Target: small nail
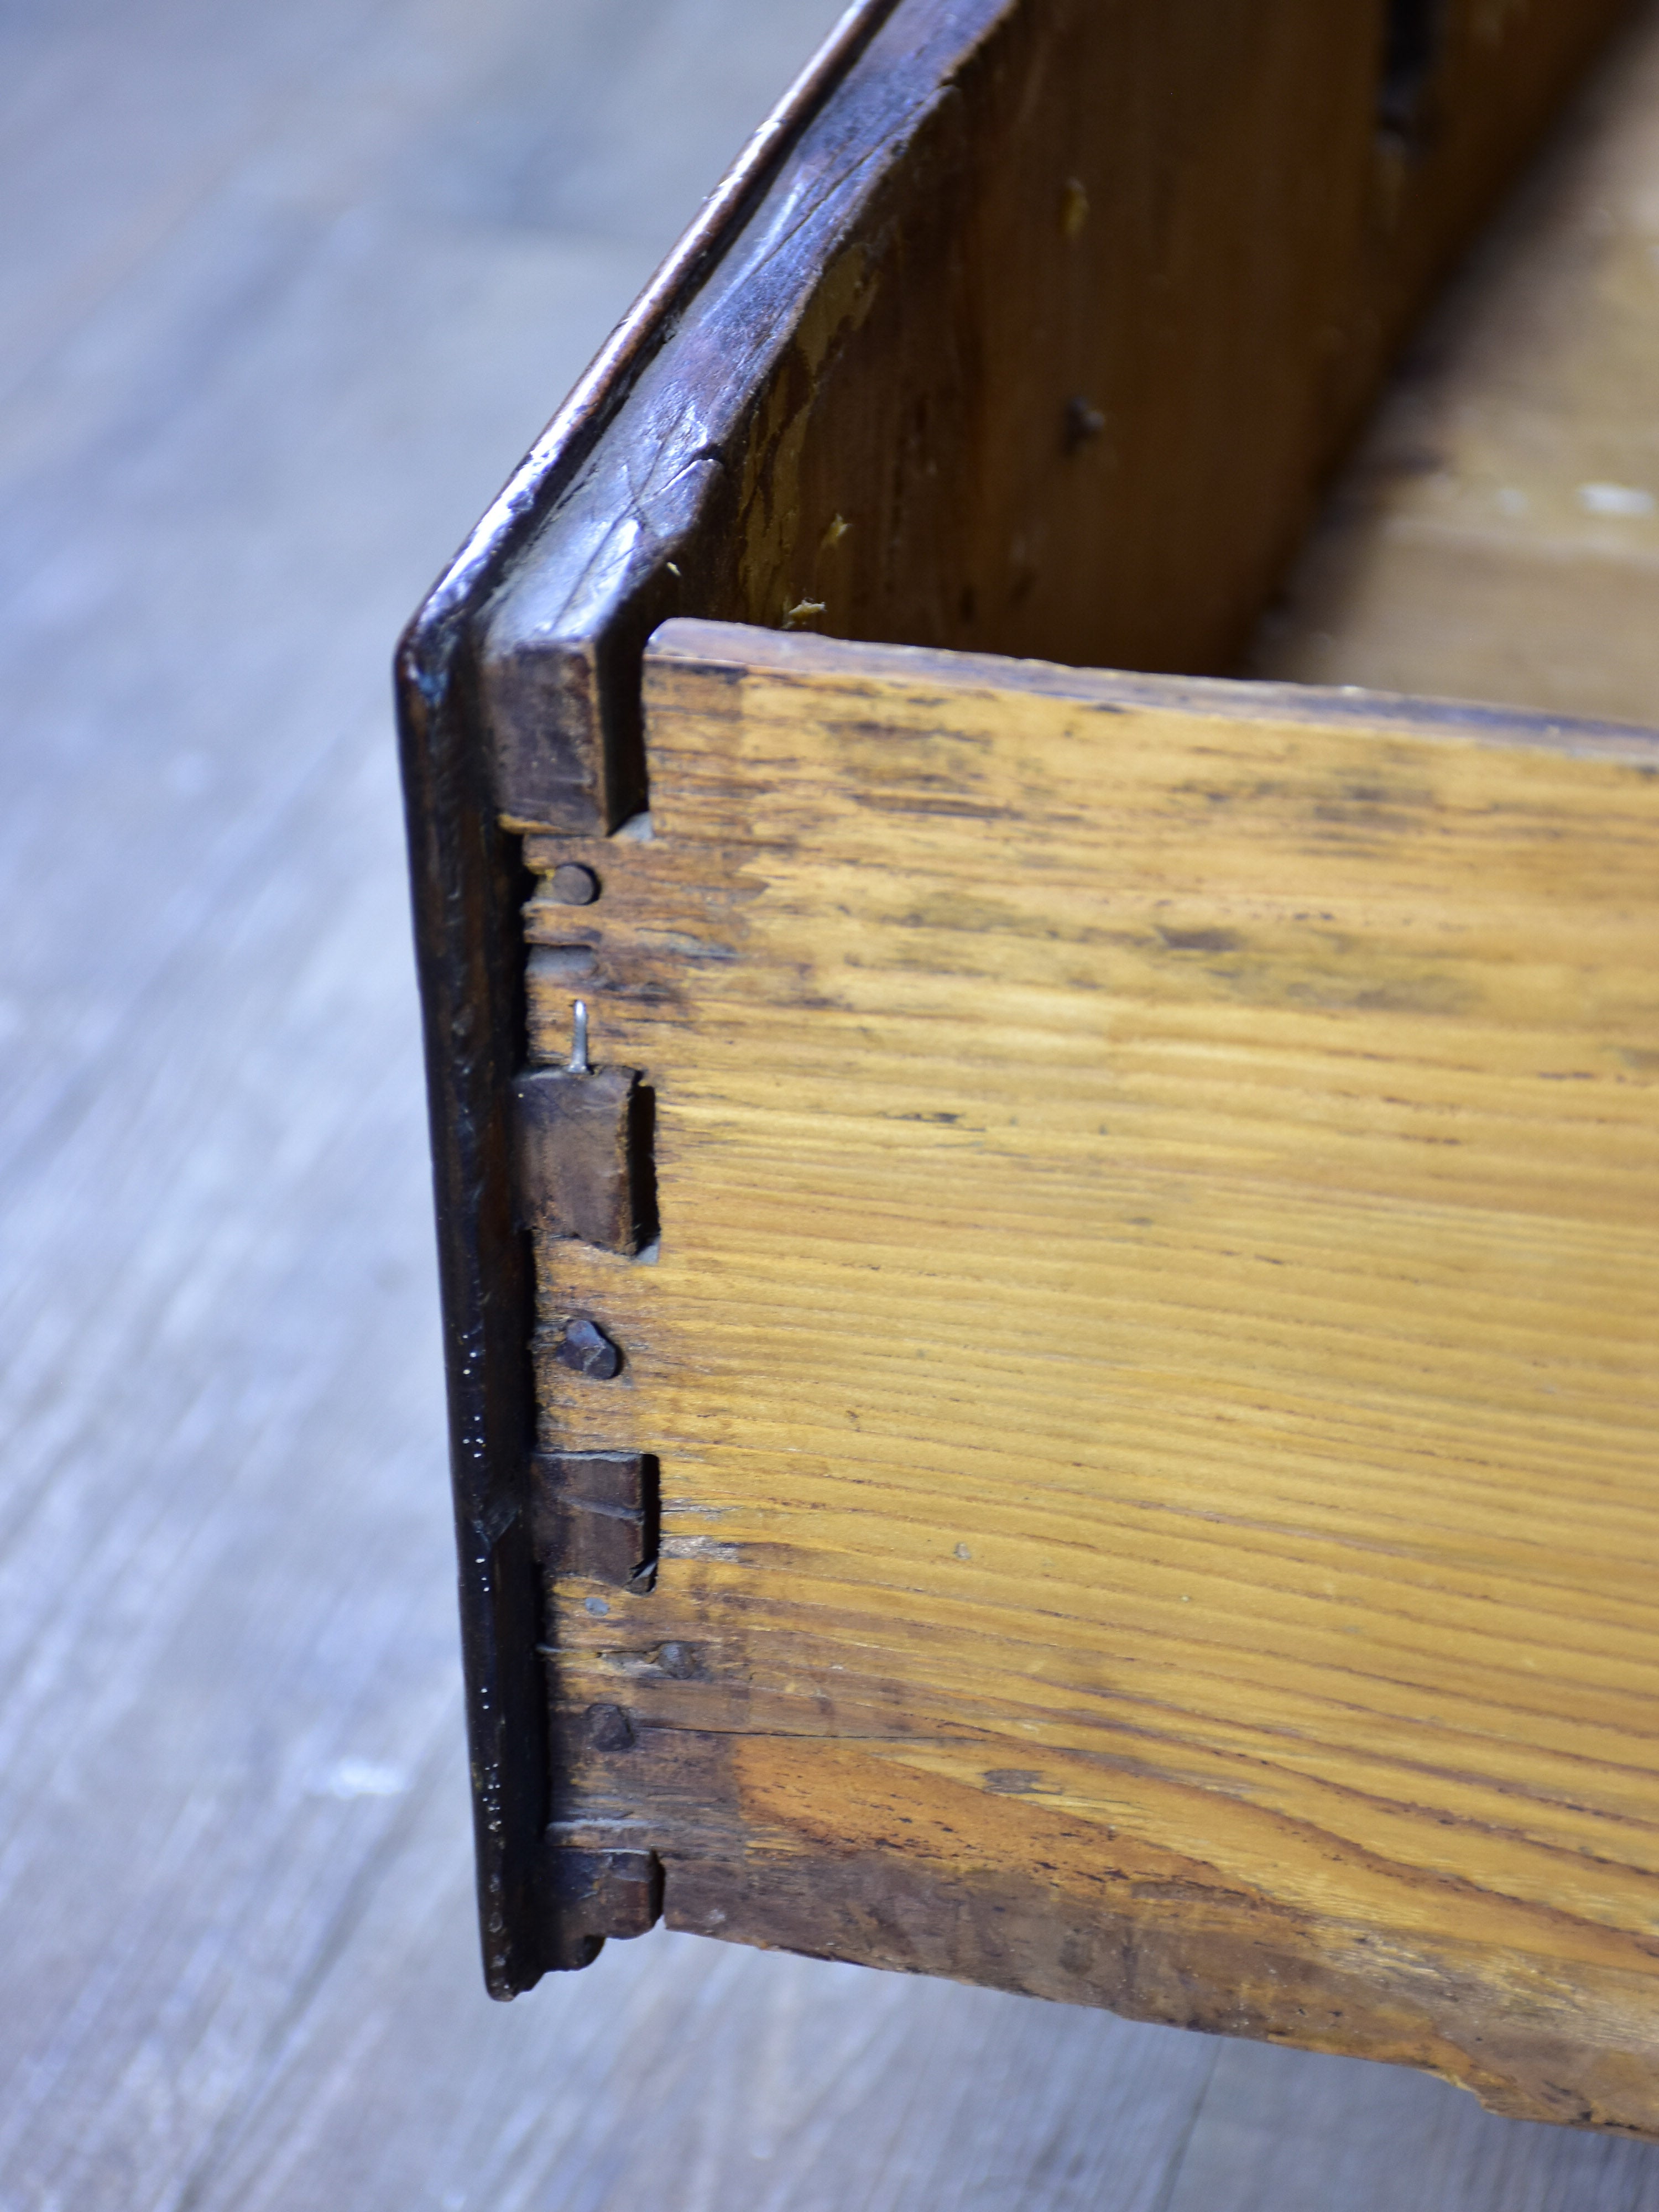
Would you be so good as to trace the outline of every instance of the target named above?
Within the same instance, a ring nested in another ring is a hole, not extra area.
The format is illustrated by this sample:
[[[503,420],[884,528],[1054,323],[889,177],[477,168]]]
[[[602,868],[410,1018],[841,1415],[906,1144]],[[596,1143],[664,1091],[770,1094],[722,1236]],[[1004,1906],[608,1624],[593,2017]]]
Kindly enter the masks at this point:
[[[618,1346],[589,1319],[580,1318],[569,1322],[556,1348],[555,1356],[559,1364],[590,1379],[611,1380],[621,1371],[623,1358]]]

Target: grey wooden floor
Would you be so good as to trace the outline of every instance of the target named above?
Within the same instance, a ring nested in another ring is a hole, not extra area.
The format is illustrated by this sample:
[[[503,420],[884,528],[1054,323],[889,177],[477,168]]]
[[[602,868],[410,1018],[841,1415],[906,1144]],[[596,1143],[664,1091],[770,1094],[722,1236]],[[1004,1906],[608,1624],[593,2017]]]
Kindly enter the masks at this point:
[[[0,12],[0,433],[6,803],[0,813],[3,1436],[0,1528],[0,2203],[9,2212],[345,2207],[691,2212],[976,2207],[986,2212],[1659,2211],[1659,2151],[1498,2121],[1451,2089],[1392,2070],[1210,2041],[1029,2002],[653,1935],[503,2009],[483,1997],[474,1954],[421,1085],[385,670],[399,623],[757,117],[832,17],[835,0],[11,0]]]

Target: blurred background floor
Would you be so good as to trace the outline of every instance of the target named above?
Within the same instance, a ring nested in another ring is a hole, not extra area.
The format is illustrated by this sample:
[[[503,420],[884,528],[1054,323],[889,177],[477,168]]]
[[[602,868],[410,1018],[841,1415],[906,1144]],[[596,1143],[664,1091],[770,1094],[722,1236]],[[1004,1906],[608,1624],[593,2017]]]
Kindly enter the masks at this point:
[[[1632,2212],[1659,2205],[1659,2149],[1498,2120],[1451,2088],[1393,2069],[1218,2042],[1021,1999],[652,1935],[506,2008],[487,2002],[476,1963],[424,1121],[386,665],[401,622],[750,128],[830,24],[833,0],[16,0],[0,15],[0,433],[6,803],[0,813],[3,1429],[0,1536],[0,2203],[9,2212],[318,2208],[843,2212],[920,2205],[1010,2212]]]

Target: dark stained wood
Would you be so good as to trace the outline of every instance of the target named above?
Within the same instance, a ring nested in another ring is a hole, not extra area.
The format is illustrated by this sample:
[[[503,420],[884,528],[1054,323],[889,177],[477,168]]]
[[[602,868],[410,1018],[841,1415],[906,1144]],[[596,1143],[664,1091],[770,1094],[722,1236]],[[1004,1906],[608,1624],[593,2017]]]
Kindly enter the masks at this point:
[[[1383,10],[1309,0],[903,0],[800,133],[787,167],[687,305],[648,346],[602,441],[544,501],[538,539],[479,609],[480,679],[501,813],[512,822],[578,830],[614,827],[646,801],[634,674],[646,633],[673,613],[1114,666],[1218,670],[1231,665],[1312,516],[1316,496],[1416,315],[1623,1],[1580,0],[1504,11],[1470,0],[1439,10],[1409,136],[1382,128]]]
[[[545,1937],[550,1965],[573,1970],[592,1963],[607,1936],[622,1938],[645,1934],[660,1917],[663,1881],[661,1864],[651,1853],[624,1849],[592,1851],[555,1845],[547,1850],[543,1890],[550,1918]],[[598,1708],[588,1733],[604,1737],[605,1717],[615,1715],[617,1708]]]
[[[527,1069],[514,1083],[519,1223],[544,1236],[574,1238],[632,1255],[656,1235],[651,1165],[651,1101],[634,1070],[566,1067]]]
[[[659,1483],[657,1460],[644,1453],[537,1453],[532,1459],[532,1540],[538,1565],[546,1571],[556,1568],[623,1588],[647,1587],[654,1571],[659,1522]]]
[[[643,10],[599,0],[57,1],[3,11],[0,56],[9,380],[0,414],[9,755],[3,849],[4,1493],[0,1656],[4,1672],[0,2154],[9,2197],[82,2212],[339,2212],[340,2206],[786,2212],[1655,2212],[1659,2155],[1644,2145],[1503,2120],[1425,2076],[1127,2023],[1109,2014],[655,1932],[507,2007],[488,2002],[478,1974],[417,1030],[384,659],[398,617],[635,289],[762,106],[834,13],[833,0],[682,0]]]
[[[537,1897],[550,1784],[538,1748],[545,1738],[536,1578],[525,1516],[532,1292],[514,1200],[515,1133],[509,1088],[521,1060],[523,968],[514,912],[522,892],[516,841],[498,822],[494,745],[479,716],[475,618],[615,410],[667,319],[684,304],[890,0],[877,0],[849,15],[714,198],[410,624],[398,651],[398,711],[408,817],[439,1219],[442,1290],[486,1980],[504,1998],[540,1978],[545,1916]],[[639,795],[620,770],[605,785],[605,811],[620,813]],[[597,757],[583,756],[574,773],[590,779],[600,773]]]
[[[509,563],[545,521],[550,506],[568,491],[672,330],[743,234],[758,204],[788,180],[799,143],[896,5],[898,0],[854,0],[772,116],[768,118],[574,390],[413,622],[400,649],[401,685],[445,687],[445,637],[502,587]],[[491,737],[488,755],[499,799],[502,780],[523,779],[536,817],[622,823],[644,799],[643,764],[637,750],[617,747],[603,732],[605,713],[578,653],[564,672],[550,675],[571,741],[532,738],[522,752],[499,732]],[[607,636],[599,647],[607,660],[616,657],[616,646]]]
[[[1217,668],[1233,659],[1307,523],[1317,493],[1413,320],[1620,8],[1615,0],[1496,11],[1475,0],[1447,8],[1431,40],[1390,39],[1382,9],[1332,10],[1316,0],[1151,9],[1134,0],[903,0],[855,10],[811,80],[733,179],[487,520],[409,633],[402,660],[449,1300],[453,1397],[465,1528],[503,1533],[463,1544],[481,1775],[486,1925],[503,1923],[500,1990],[534,1979],[534,1804],[556,1802],[557,1783],[501,1773],[534,1720],[523,1550],[508,1516],[522,1510],[524,1350],[533,1326],[520,1259],[489,1260],[508,1178],[501,1121],[523,969],[501,953],[507,848],[439,852],[421,824],[446,780],[495,823],[475,840],[538,829],[620,830],[648,799],[636,670],[648,630],[676,612],[1125,666]],[[447,1006],[480,1025],[452,1055]]]
[[[417,933],[436,1194],[440,1212],[465,1229],[440,1239],[441,1281],[447,1330],[450,1435],[463,1590],[463,1641],[475,1802],[480,1915],[489,1987],[506,1996],[541,1972],[538,1838],[550,1784],[540,1754],[525,1757],[526,1740],[544,1741],[538,1583],[524,1504],[524,1468],[531,1441],[531,1385],[522,1316],[531,1292],[514,1187],[517,1133],[511,1084],[520,1060],[520,1016],[512,986],[520,881],[516,842],[500,829],[488,799],[481,748],[465,718],[465,694],[445,665],[464,649],[455,624],[428,626],[419,672],[407,675],[399,692],[400,732],[414,879],[428,890],[417,902]],[[455,686],[434,712],[431,697],[447,681]]]

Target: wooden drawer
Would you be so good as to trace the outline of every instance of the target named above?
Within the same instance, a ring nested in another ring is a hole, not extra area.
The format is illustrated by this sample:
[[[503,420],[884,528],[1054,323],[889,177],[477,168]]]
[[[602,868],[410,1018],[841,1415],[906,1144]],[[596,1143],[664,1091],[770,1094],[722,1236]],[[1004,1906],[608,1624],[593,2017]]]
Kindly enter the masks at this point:
[[[901,0],[854,10],[465,548],[404,641],[400,682],[432,1091],[487,1976],[502,1996],[653,1923],[1109,2006],[1137,2016],[1431,2066],[1506,2111],[1656,2133],[1654,1323],[1659,1316],[1659,735],[1499,708],[1228,678],[1406,333],[1617,9],[1566,0],[1528,8]]]

